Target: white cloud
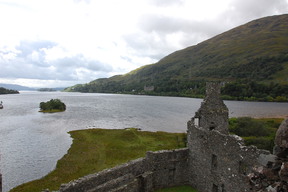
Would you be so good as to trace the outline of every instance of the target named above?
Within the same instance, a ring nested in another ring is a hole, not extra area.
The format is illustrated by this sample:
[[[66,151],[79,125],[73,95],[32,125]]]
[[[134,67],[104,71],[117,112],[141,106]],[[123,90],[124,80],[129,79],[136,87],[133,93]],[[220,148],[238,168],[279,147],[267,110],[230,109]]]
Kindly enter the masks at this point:
[[[270,15],[288,13],[287,0],[279,0],[275,1],[265,0],[243,0],[222,0],[218,1],[210,0],[197,1],[185,0],[100,0],[15,0],[0,0],[0,22],[1,26],[0,35],[0,82],[14,82],[30,86],[54,86],[62,85],[67,86],[79,83],[85,83],[95,79],[128,72],[143,65],[154,63],[171,52],[196,44],[213,36],[251,20]]]

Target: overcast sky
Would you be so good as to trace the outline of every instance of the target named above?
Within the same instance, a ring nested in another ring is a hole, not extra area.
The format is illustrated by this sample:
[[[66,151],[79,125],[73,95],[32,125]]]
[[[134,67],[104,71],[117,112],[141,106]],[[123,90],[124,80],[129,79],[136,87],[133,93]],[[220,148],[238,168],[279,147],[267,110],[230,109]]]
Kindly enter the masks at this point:
[[[86,83],[97,78],[108,77],[118,74],[123,74],[144,65],[154,63],[165,56],[180,49],[197,44],[218,34],[261,17],[288,13],[288,0],[0,0],[0,83],[11,83],[34,87],[64,87],[82,83]]]

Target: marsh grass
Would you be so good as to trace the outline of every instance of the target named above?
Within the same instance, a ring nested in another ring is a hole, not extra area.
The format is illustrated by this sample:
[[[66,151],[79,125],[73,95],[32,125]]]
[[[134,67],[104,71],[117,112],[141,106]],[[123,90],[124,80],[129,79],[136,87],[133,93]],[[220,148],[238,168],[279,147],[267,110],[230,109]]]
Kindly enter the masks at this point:
[[[36,192],[48,188],[51,190],[57,190],[62,183],[67,183],[70,181],[89,174],[101,171],[101,170],[115,166],[137,158],[144,157],[147,151],[167,150],[185,147],[186,133],[147,132],[145,131],[139,131],[132,128],[130,129],[92,129],[75,131],[69,132],[73,139],[73,143],[67,153],[57,162],[56,169],[41,179],[29,182],[21,185],[11,190],[11,192]]]

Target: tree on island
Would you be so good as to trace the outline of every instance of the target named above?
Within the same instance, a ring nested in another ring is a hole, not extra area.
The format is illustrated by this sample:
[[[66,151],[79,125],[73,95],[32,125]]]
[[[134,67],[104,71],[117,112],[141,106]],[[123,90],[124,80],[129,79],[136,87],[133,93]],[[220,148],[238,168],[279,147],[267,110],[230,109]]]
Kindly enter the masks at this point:
[[[61,112],[66,110],[66,105],[59,99],[52,99],[49,101],[45,102],[41,102],[40,105],[40,112]]]

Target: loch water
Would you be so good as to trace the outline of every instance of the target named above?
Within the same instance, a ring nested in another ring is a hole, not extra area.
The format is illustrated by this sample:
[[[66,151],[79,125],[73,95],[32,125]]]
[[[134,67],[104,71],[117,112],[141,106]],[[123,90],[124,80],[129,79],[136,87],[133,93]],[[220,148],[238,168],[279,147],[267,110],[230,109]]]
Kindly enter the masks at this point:
[[[7,192],[12,188],[23,183],[40,178],[44,176],[55,168],[57,161],[67,152],[72,142],[68,131],[91,128],[120,129],[131,127],[138,128],[148,131],[185,132],[187,122],[194,114],[200,106],[202,99],[195,99],[191,98],[150,96],[111,94],[83,93],[49,92],[21,92],[20,94],[12,95],[0,95],[0,101],[3,101],[4,108],[0,110],[0,170],[2,174],[3,182],[3,192]],[[241,102],[239,101],[225,101],[230,113],[230,117],[248,116],[259,117],[276,117],[288,115],[288,103]],[[57,98],[60,99],[66,104],[67,108],[65,112],[49,114],[38,112],[40,102],[46,101]]]

